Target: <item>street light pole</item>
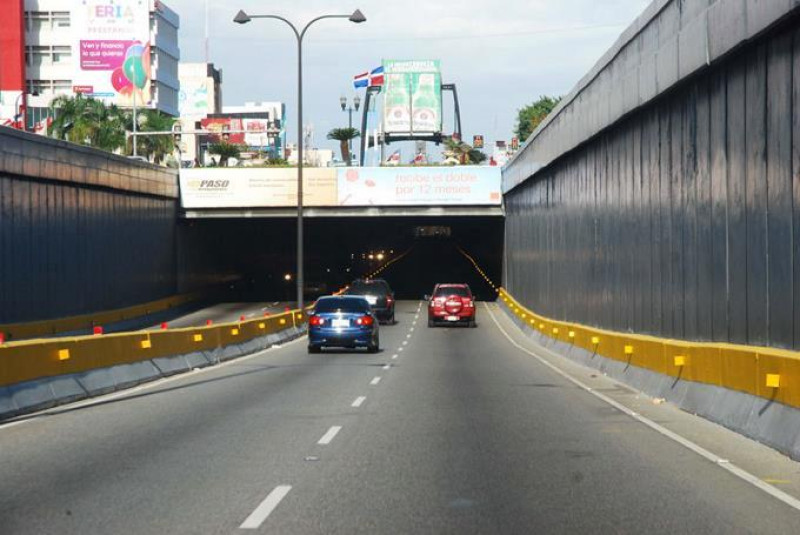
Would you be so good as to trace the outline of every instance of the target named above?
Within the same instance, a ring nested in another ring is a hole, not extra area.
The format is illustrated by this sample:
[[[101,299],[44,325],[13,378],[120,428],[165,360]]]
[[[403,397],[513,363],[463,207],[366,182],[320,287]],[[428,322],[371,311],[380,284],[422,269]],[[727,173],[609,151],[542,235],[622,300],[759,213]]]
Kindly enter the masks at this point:
[[[348,127],[352,130],[352,117],[353,111],[358,111],[360,106],[361,101],[360,96],[356,95],[353,100],[353,106],[348,106],[348,102],[345,96],[340,97],[340,103],[342,111],[347,111],[349,116]],[[352,159],[352,153],[353,147],[351,138],[348,142],[349,151]],[[346,165],[350,166],[351,162],[349,160]]]
[[[324,15],[314,18],[304,26],[302,30],[298,31],[297,27],[286,18],[276,15],[248,15],[241,9],[234,18],[234,23],[245,24],[256,18],[268,18],[280,20],[288,25],[293,31],[297,39],[298,53],[298,129],[297,135],[298,159],[297,206],[297,274],[296,278],[297,288],[297,307],[302,310],[304,297],[303,240],[303,147],[303,108],[302,75],[302,41],[309,27],[317,21],[329,18],[345,18],[354,23],[361,23],[367,20],[358,8],[350,15]]]

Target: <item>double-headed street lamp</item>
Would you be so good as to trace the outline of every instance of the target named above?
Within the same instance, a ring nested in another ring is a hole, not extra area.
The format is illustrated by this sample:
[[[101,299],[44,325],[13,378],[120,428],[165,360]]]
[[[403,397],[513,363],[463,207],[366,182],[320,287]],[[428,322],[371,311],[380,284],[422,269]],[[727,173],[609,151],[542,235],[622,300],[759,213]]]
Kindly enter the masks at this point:
[[[353,110],[354,111],[358,112],[361,103],[361,99],[359,95],[356,95],[353,99],[353,106],[348,107],[348,99],[344,96],[340,97],[340,103],[342,111],[347,111],[349,115],[349,120],[348,125],[351,130],[353,128],[352,121]],[[352,158],[352,138],[348,142],[349,146],[349,150]],[[347,165],[350,165],[350,162],[347,162]]]
[[[310,26],[319,20],[331,18],[343,18],[355,23],[362,23],[367,19],[358,9],[351,14],[347,15],[324,15],[314,18],[300,30],[286,18],[276,15],[248,15],[241,9],[234,18],[234,22],[241,24],[247,23],[256,18],[267,18],[280,20],[287,24],[293,31],[297,39],[298,51],[297,59],[298,71],[298,125],[297,129],[298,165],[297,196],[297,302],[298,308],[303,309],[304,272],[303,266],[303,124],[302,61],[302,42],[305,35]]]

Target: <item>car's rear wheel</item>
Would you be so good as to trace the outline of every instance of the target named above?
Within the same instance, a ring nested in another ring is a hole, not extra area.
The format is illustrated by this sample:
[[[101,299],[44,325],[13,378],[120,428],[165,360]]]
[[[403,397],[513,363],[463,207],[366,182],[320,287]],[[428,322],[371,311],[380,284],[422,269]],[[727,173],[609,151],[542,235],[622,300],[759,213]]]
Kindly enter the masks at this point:
[[[378,352],[380,344],[379,343],[379,339],[377,336],[374,342],[368,346],[368,352],[373,354]]]

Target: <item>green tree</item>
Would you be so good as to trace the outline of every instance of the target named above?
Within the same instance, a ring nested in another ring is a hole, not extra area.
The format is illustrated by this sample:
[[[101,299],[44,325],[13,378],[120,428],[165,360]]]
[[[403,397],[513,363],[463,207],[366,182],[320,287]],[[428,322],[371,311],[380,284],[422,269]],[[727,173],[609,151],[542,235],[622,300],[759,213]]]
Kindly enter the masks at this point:
[[[481,151],[472,147],[468,143],[450,138],[444,140],[445,149],[444,154],[446,158],[455,158],[461,165],[470,164],[479,164],[486,160],[487,156]]]
[[[340,142],[340,147],[343,161],[347,162],[348,167],[351,165],[351,160],[349,146],[349,142],[354,139],[360,137],[360,134],[358,130],[354,128],[334,128],[327,135],[327,139],[332,140],[336,140]]]
[[[541,96],[537,101],[518,110],[518,117],[514,132],[519,138],[523,143],[530,135],[558,104],[561,101],[562,97]]]
[[[224,141],[211,144],[208,149],[209,153],[217,155],[220,157],[219,164],[220,167],[227,167],[228,161],[231,158],[237,158],[241,155],[242,148],[240,145]]]
[[[137,137],[137,153],[146,157],[155,163],[160,164],[166,157],[174,152],[174,142],[172,135],[142,135]],[[138,133],[171,131],[177,119],[154,109],[142,109],[137,112]],[[132,113],[126,117],[128,129],[132,131]]]
[[[114,105],[106,105],[101,101],[79,94],[72,96],[60,96],[54,99],[51,104],[51,113],[54,117],[50,132],[51,137],[85,145],[113,152],[125,146],[125,130],[126,118],[124,112]]]

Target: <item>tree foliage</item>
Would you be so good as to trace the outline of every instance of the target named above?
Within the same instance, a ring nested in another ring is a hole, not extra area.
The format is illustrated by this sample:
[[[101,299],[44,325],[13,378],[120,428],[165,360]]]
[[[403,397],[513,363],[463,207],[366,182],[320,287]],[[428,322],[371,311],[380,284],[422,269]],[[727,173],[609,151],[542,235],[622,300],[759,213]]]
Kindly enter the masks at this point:
[[[149,136],[146,135],[142,136],[137,136],[137,153],[146,157],[158,165],[164,160],[166,156],[172,154],[174,150],[174,142],[171,135],[159,135]],[[165,114],[157,110],[149,109],[142,109],[137,114],[138,132],[160,132],[171,131],[177,119],[171,116]],[[128,116],[127,129],[132,130],[133,123],[132,114]]]
[[[227,167],[228,161],[231,158],[237,158],[241,155],[242,148],[240,145],[224,141],[211,144],[208,149],[209,153],[217,155],[221,158],[219,162],[220,167]]]
[[[333,128],[327,135],[327,139],[339,141],[343,161],[347,162],[348,167],[350,165],[351,161],[349,146],[349,142],[353,139],[360,137],[359,131],[355,128]]]
[[[461,164],[479,164],[486,160],[487,156],[481,151],[472,147],[472,146],[465,142],[451,138],[444,140],[445,149],[443,151],[446,158],[454,158]]]
[[[562,97],[541,96],[537,101],[518,110],[517,123],[515,127],[514,132],[519,138],[521,142],[524,142],[558,104],[561,101]]]
[[[51,113],[54,117],[50,130],[51,137],[89,146],[113,152],[125,146],[125,135],[126,113],[114,105],[107,106],[101,101],[80,94],[73,96],[60,96],[54,99],[51,104]]]

